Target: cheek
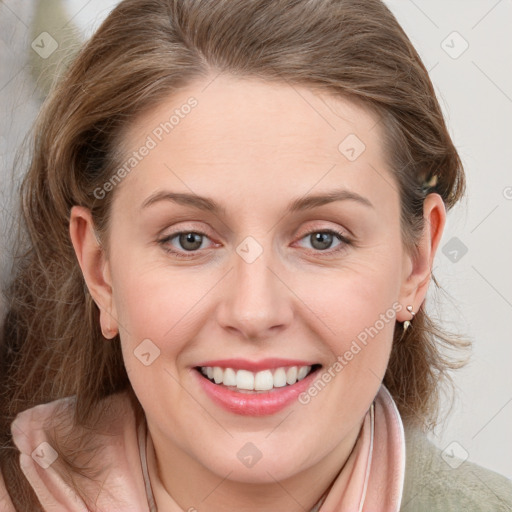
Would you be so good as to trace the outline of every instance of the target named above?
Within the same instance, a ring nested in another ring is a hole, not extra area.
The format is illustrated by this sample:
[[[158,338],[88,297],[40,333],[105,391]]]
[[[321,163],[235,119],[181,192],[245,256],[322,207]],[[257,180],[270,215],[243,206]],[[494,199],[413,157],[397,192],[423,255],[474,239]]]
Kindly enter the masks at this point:
[[[402,307],[397,301],[399,287],[396,280],[397,270],[393,265],[374,266],[372,270],[361,265],[356,272],[355,265],[349,270],[321,279],[315,279],[315,293],[309,293],[311,308],[322,322],[316,321],[319,336],[328,348],[330,362],[321,371],[318,382],[305,392],[301,399],[301,404],[308,404],[314,414],[326,414],[336,419],[333,424],[352,424],[355,418],[361,417],[367,409],[377,392],[386,371],[392,344],[397,311]],[[304,288],[301,293],[307,293]]]
[[[118,318],[127,337],[134,339],[141,336],[161,339],[167,332],[170,337],[173,330],[180,329],[182,322],[186,323],[188,314],[198,302],[209,286],[207,274],[193,275],[179,268],[172,268],[164,262],[155,262],[134,250],[133,254],[127,254],[123,260],[118,260],[116,270],[112,277],[116,284],[114,296]]]
[[[300,297],[308,297],[307,304],[314,313],[319,336],[327,344],[332,364],[339,363],[333,370],[334,374],[344,373],[343,381],[356,383],[363,386],[375,383],[384,376],[390,353],[397,313],[402,307],[397,301],[400,288],[400,258],[386,257],[383,251],[378,257],[373,257],[365,263],[362,258],[357,261],[347,262],[342,271],[332,272],[296,281],[296,286]]]
[[[199,310],[198,302],[205,293],[205,286],[209,285],[200,279],[191,279],[178,271],[171,272],[168,267],[144,265],[144,272],[137,271],[133,261],[125,260],[123,269],[118,268],[114,298],[118,314],[120,336],[124,362],[131,384],[145,410],[158,415],[159,405],[163,393],[172,400],[176,408],[180,408],[179,386],[175,383],[183,377],[181,357],[197,334],[199,327],[197,316]],[[168,419],[162,417],[159,421],[164,424]]]
[[[143,266],[138,258],[128,255],[123,261],[119,261],[112,278],[115,283],[114,299],[126,368],[133,383],[135,378],[141,386],[149,386],[166,368],[174,374],[180,366],[181,356],[197,336],[204,324],[203,320],[209,317],[210,310],[206,311],[205,307],[209,306],[208,291],[213,289],[219,278],[213,271],[192,272],[160,263],[144,262]],[[159,356],[151,365],[150,374],[140,363],[141,350],[145,354],[149,352],[151,356],[155,353]],[[154,370],[163,370],[158,373]]]
[[[335,336],[340,335],[342,339],[347,339],[345,335],[356,336],[358,332],[373,325],[380,319],[382,315],[386,315],[386,326],[396,310],[393,306],[399,296],[400,284],[400,273],[399,264],[381,259],[380,263],[375,263],[380,258],[376,257],[367,265],[363,261],[347,263],[341,270],[307,276],[301,276],[295,281],[294,286],[300,296],[305,297],[313,312],[323,321],[328,332]],[[380,330],[384,327],[379,322]]]

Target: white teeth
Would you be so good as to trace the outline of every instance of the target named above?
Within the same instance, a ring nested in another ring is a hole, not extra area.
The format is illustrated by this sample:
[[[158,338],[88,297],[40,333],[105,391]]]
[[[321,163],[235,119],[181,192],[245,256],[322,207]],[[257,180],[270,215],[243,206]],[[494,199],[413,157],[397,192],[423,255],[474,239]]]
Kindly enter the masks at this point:
[[[272,389],[274,385],[274,381],[272,373],[269,369],[256,373],[254,381],[254,389],[258,391],[268,390]]]
[[[231,387],[235,387],[241,390],[252,391],[267,391],[273,388],[278,388],[294,384],[298,381],[303,380],[310,372],[312,366],[290,367],[281,367],[274,370],[269,369],[257,372],[253,372],[245,370],[235,370],[232,368],[210,367],[201,367],[201,371],[208,379],[213,380],[216,384],[220,384]]]
[[[297,380],[299,381],[305,378],[309,371],[310,367],[300,367],[299,371],[298,369]]]
[[[288,385],[290,385],[294,384],[297,380],[297,368],[298,367],[294,366],[288,369],[286,375],[286,381]]]
[[[254,373],[244,370],[238,370],[236,376],[236,386],[238,389],[249,390],[254,390]]]
[[[286,386],[287,381],[286,379],[287,377],[286,372],[284,368],[279,368],[275,370],[273,377],[273,386],[276,387],[282,387]]]
[[[226,386],[236,386],[237,378],[236,379],[236,374],[234,370],[230,368],[227,368],[224,370],[223,383]]]
[[[222,383],[223,379],[223,372],[222,368],[218,367],[214,367],[213,370],[213,378],[216,384]]]

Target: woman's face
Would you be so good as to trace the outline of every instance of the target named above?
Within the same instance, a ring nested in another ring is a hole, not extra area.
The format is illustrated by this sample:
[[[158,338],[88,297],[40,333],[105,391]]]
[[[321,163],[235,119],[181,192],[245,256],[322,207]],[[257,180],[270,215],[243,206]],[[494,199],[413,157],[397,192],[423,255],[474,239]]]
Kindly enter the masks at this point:
[[[114,189],[106,276],[112,286],[111,313],[119,328],[125,363],[131,383],[145,411],[157,453],[197,465],[219,476],[246,482],[269,482],[286,479],[340,451],[357,433],[384,376],[390,352],[397,310],[402,321],[411,318],[405,310],[408,278],[414,265],[401,243],[399,190],[383,153],[381,126],[376,116],[350,102],[325,96],[306,88],[221,76],[210,82],[199,82],[176,94],[134,123],[124,139],[127,165]],[[315,371],[297,382],[309,368]],[[260,391],[249,391],[255,381]]]

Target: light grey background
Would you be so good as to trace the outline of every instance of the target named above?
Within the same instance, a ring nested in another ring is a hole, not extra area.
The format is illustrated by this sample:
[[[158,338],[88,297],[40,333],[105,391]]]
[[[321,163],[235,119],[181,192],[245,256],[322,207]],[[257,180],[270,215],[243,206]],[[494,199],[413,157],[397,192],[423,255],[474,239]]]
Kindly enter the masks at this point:
[[[445,452],[446,462],[456,468],[455,456],[465,458],[512,478],[512,337],[509,330],[512,317],[512,275],[511,266],[512,244],[512,70],[512,0],[386,0],[387,4],[394,13],[420,54],[430,74],[467,173],[468,185],[467,199],[451,212],[434,268],[434,273],[445,293],[430,293],[431,312],[441,317],[449,329],[464,334],[475,343],[470,365],[454,374],[458,399],[445,423],[430,436]],[[4,220],[9,218],[13,202],[10,172],[15,152],[38,111],[41,95],[34,81],[32,43],[35,37],[32,25],[36,1],[5,0],[0,2],[0,157],[1,171],[0,206],[2,210],[1,270],[4,281],[9,275],[9,232]],[[84,38],[89,36],[117,2],[98,0],[62,0],[69,27],[76,26]],[[52,8],[58,1],[40,0]],[[57,41],[61,51],[66,41]]]

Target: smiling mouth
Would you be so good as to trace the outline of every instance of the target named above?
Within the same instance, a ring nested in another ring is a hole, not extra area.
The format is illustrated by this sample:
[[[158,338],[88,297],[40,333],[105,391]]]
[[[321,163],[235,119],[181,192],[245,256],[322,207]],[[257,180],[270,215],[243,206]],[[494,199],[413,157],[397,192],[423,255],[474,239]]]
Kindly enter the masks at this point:
[[[202,377],[219,386],[235,391],[243,393],[263,393],[289,387],[295,384],[321,368],[321,364],[315,364],[311,366],[297,366],[281,367],[254,372],[242,369],[224,368],[207,366],[195,367]]]

